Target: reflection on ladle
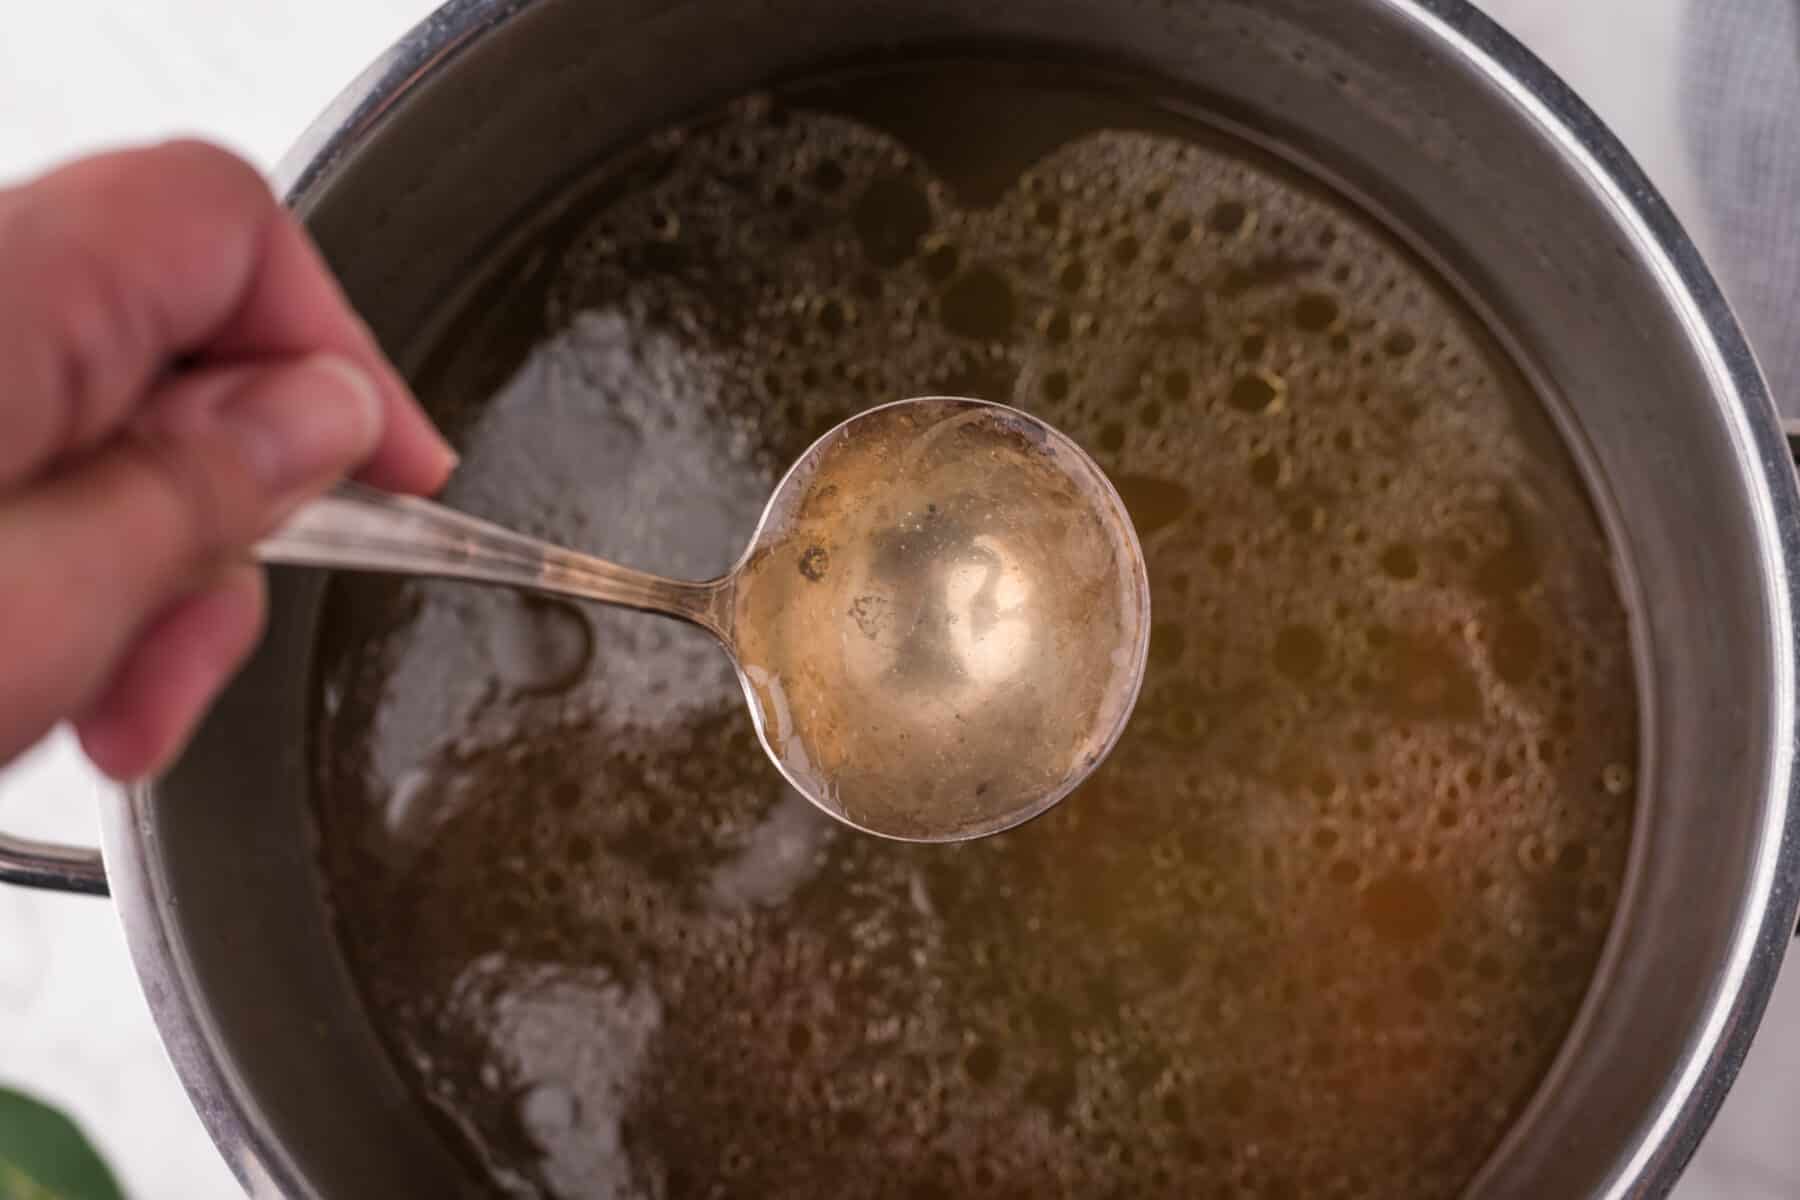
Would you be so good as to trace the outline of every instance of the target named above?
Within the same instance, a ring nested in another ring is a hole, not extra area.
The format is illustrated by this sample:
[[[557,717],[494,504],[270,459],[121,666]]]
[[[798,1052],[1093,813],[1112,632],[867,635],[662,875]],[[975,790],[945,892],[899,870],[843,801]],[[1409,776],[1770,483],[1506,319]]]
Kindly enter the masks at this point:
[[[778,484],[746,552],[725,576],[696,584],[660,578],[529,538],[432,503],[349,485],[309,505],[257,549],[262,561],[454,578],[593,600],[681,618],[712,632],[735,661],[763,745],[787,779],[821,809],[863,831],[909,841],[955,841],[998,832],[1039,814],[1071,792],[1108,753],[1130,715],[1142,679],[1150,628],[1149,591],[1141,549],[1123,504],[1098,467],[1074,443],[1039,420],[1008,407],[959,398],[925,397],[881,406],[848,419],[815,442]]]

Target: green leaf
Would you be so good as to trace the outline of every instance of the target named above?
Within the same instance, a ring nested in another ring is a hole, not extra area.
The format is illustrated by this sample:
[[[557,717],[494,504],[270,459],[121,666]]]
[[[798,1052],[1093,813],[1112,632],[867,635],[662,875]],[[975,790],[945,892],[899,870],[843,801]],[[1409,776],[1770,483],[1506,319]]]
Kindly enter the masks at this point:
[[[21,1093],[0,1086],[0,1200],[123,1200],[123,1194],[110,1170],[70,1118]]]

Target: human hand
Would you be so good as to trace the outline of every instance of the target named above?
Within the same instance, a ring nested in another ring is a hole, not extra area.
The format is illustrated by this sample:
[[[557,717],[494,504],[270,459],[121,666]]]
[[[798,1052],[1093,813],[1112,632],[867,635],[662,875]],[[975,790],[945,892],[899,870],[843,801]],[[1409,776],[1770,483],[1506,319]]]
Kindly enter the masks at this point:
[[[121,780],[155,771],[170,759],[260,634],[264,604],[262,571],[249,563],[249,549],[291,509],[353,470],[375,487],[424,494],[440,487],[456,460],[344,298],[306,234],[251,167],[213,146],[181,142],[83,159],[0,194],[0,764],[21,752],[62,719],[72,719],[87,755],[105,773]]]

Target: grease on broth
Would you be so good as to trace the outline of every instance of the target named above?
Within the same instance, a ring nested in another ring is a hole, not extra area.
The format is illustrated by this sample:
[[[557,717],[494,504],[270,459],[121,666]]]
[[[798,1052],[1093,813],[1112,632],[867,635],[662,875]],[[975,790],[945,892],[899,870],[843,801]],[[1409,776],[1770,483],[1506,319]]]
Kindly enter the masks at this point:
[[[446,411],[465,455],[450,501],[524,529],[683,578],[729,566],[780,471],[823,430],[861,407],[916,393],[970,394],[1035,411],[1089,449],[1121,490],[1147,551],[1156,620],[1149,672],[1132,726],[1096,777],[1042,820],[962,847],[904,846],[847,833],[788,791],[758,750],[730,666],[705,635],[661,620],[450,585],[340,579],[326,603],[315,741],[323,867],[349,960],[401,1073],[500,1194],[527,1196],[1451,1196],[1469,1180],[1543,1075],[1582,998],[1616,904],[1630,829],[1637,710],[1626,626],[1603,536],[1572,465],[1516,371],[1452,293],[1373,222],[1293,172],[1139,98],[1041,72],[943,66],[881,71],[740,102],[602,163],[528,241],[497,257],[426,355],[419,386]]]

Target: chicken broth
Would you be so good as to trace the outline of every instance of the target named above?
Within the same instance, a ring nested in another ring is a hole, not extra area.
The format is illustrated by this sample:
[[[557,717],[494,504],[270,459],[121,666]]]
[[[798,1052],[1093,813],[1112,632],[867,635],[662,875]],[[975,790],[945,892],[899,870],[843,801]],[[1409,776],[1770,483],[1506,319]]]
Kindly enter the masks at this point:
[[[401,1074],[497,1194],[538,1197],[1452,1196],[1469,1181],[1543,1076],[1587,988],[1618,896],[1630,831],[1638,734],[1632,653],[1606,541],[1571,461],[1520,375],[1455,295],[1383,228],[1327,189],[1139,94],[1047,69],[937,64],[863,72],[742,100],[599,163],[451,300],[414,373],[466,456],[447,500],[518,528],[677,577],[726,570],[780,473],[818,434],[863,406],[930,392],[1006,401],[1046,418],[1092,452],[1127,500],[1148,560],[1157,625],[1133,724],[1099,773],[1046,817],[999,837],[957,846],[896,845],[842,829],[787,788],[759,750],[730,664],[705,634],[664,620],[456,585],[346,578],[332,582],[323,620],[314,749],[323,872],[348,960]]]

